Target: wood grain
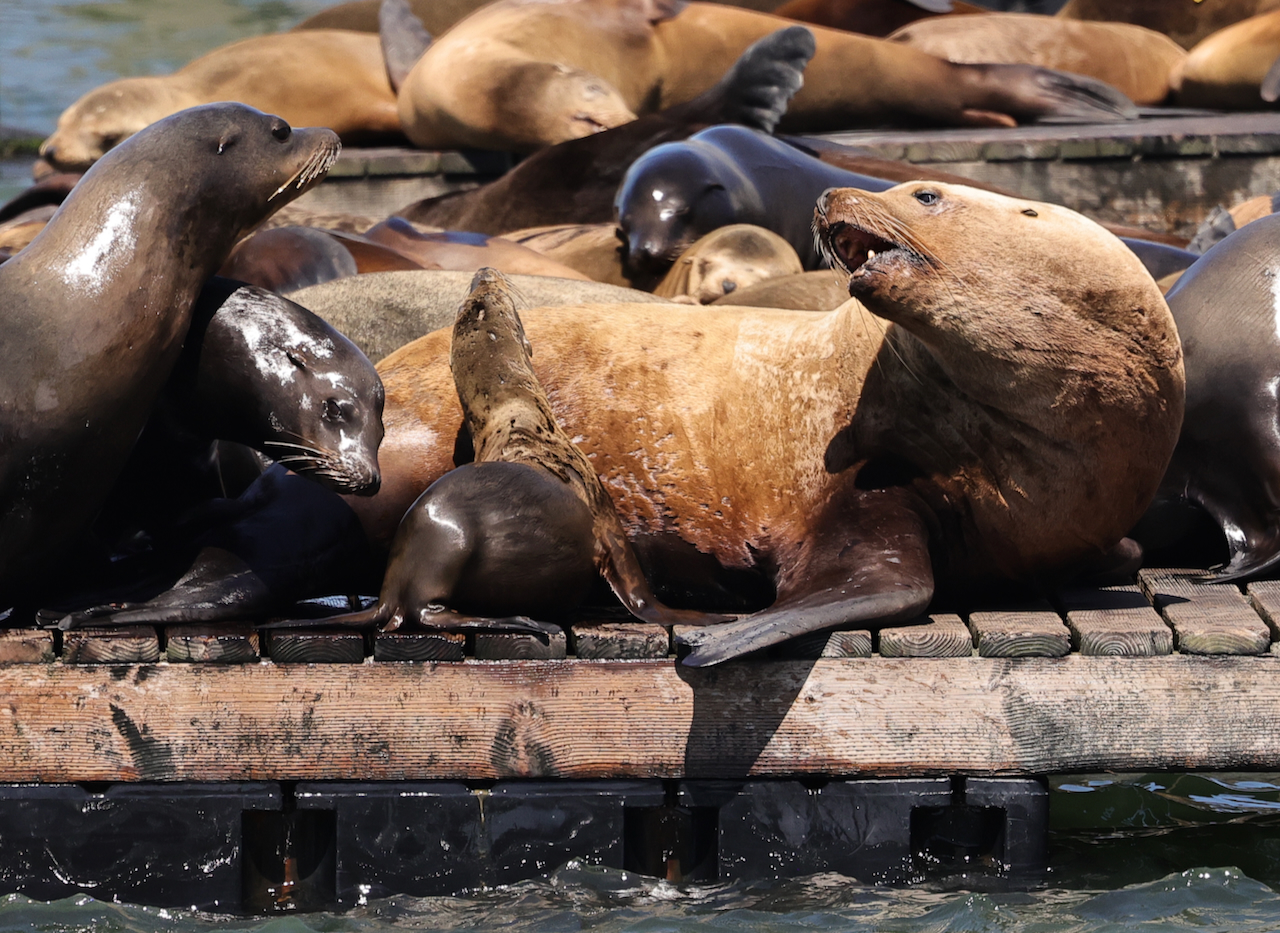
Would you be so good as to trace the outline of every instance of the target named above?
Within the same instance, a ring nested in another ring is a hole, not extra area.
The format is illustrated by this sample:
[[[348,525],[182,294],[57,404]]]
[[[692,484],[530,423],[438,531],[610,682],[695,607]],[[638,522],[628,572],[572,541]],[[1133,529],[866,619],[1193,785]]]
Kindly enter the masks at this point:
[[[357,631],[329,630],[281,629],[267,632],[266,649],[272,660],[281,663],[358,663],[364,659],[365,641],[363,633]]]
[[[242,663],[255,661],[258,657],[259,635],[250,624],[235,625],[191,625],[171,626],[166,628],[166,658],[171,662],[203,662]]]
[[[879,653],[884,657],[946,658],[971,656],[974,648],[972,634],[958,615],[950,614],[936,614],[929,617],[928,623],[885,628],[879,632]]]
[[[1272,635],[1267,625],[1235,585],[1203,583],[1176,570],[1144,570],[1139,573],[1140,585],[1174,631],[1178,650],[1185,653],[1207,655],[1254,655],[1268,652]]]
[[[851,631],[817,632],[792,639],[777,646],[774,653],[777,658],[796,660],[826,658],[868,658],[872,656],[873,640],[869,630],[852,630]]]
[[[1253,607],[1260,615],[1270,630],[1273,641],[1280,640],[1280,581],[1260,581],[1247,584],[1246,590],[1247,596]]]
[[[1099,588],[1067,588],[1058,595],[1067,613],[1067,623],[1071,633],[1073,648],[1088,656],[1152,656],[1169,654],[1173,649],[1173,631],[1154,608],[1137,584]]]
[[[466,636],[460,632],[444,632],[398,631],[375,633],[373,656],[375,661],[462,661],[465,655]]]
[[[1061,657],[1069,653],[1071,645],[1070,633],[1060,617],[1050,609],[1034,609],[1029,611],[1016,610],[975,612],[970,614],[969,624],[979,656],[995,658]]]
[[[142,665],[138,666],[8,665],[0,668],[0,766],[8,781],[432,780],[443,779],[659,777],[729,778],[800,773],[899,776],[946,774],[1033,774],[1101,770],[1280,770],[1280,659],[1167,656],[1142,659],[1071,656],[1063,659],[956,658],[946,665],[912,659],[834,660],[744,663],[694,670],[668,660],[324,665]]]
[[[664,626],[652,623],[628,622],[620,623],[582,624],[573,626],[571,630],[574,653],[580,659],[647,659],[664,658],[669,654],[670,642],[669,633]]]
[[[565,658],[567,653],[567,637],[562,630],[550,636],[528,633],[494,632],[477,632],[475,636],[474,655],[477,660],[555,660]]]
[[[17,663],[39,663],[53,661],[55,656],[54,632],[31,629],[0,630],[0,664]]]
[[[63,661],[74,664],[120,664],[147,663],[157,661],[160,655],[159,640],[156,628],[140,625],[115,628],[83,628],[66,632],[63,636]]]

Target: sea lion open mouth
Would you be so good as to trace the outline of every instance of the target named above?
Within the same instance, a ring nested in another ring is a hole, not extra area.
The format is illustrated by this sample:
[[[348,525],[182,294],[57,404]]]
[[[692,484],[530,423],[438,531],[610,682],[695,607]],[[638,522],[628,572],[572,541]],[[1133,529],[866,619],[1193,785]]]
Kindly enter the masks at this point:
[[[902,245],[885,239],[870,231],[842,222],[836,222],[827,228],[825,237],[832,260],[851,274],[855,274],[867,262],[885,253],[895,250],[903,250],[909,252]]]
[[[905,259],[914,264],[923,264],[932,257],[925,245],[872,194],[855,188],[836,188],[825,191],[816,204],[813,225],[814,237],[818,248],[833,267],[842,269],[854,279],[875,270],[867,265],[874,261],[895,258]]]

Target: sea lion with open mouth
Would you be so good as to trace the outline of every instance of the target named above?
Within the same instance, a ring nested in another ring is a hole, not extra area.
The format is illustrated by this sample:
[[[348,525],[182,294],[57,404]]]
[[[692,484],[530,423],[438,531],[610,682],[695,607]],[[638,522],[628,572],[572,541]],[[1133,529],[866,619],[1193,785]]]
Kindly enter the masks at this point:
[[[1177,333],[1160,291],[1136,257],[1100,226],[1065,208],[945,184],[911,182],[879,194],[847,189],[830,192],[820,201],[818,231],[836,263],[851,275],[850,290],[879,320],[854,301],[831,313],[653,304],[534,308],[521,315],[555,419],[583,450],[608,490],[632,542],[683,547],[772,584],[777,598],[768,609],[683,636],[694,649],[686,663],[708,665],[809,632],[848,623],[879,626],[916,616],[928,606],[936,584],[1065,574],[1112,551],[1151,501],[1176,442],[1183,409],[1183,369]],[[353,504],[371,541],[387,543],[412,499],[452,467],[464,418],[445,359],[450,334],[438,331],[400,349],[378,367],[387,390],[382,491]]]

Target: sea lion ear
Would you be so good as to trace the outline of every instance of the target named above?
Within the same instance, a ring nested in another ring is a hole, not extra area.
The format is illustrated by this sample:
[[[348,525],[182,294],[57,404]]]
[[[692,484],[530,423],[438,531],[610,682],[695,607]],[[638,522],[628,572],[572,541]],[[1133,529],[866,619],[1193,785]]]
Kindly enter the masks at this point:
[[[688,4],[689,0],[640,0],[646,18],[652,25],[676,17]]]
[[[386,70],[393,92],[397,93],[414,65],[434,41],[420,19],[414,14],[406,0],[382,0],[379,10],[379,34]]]

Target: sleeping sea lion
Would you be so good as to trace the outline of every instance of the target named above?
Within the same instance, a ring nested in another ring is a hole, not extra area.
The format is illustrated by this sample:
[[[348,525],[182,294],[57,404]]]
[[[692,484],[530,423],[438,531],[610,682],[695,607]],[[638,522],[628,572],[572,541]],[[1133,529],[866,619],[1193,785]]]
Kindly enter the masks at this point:
[[[632,283],[623,270],[620,245],[613,222],[589,224],[564,224],[540,226],[504,234],[503,237],[542,254],[579,271],[594,281],[629,288]]]
[[[1210,35],[1193,47],[1182,63],[1170,72],[1171,101],[1181,106],[1239,110],[1260,110],[1274,106],[1280,95],[1280,10],[1274,10],[1236,23]]]
[[[528,616],[559,618],[583,602],[598,572],[634,617],[664,624],[707,624],[726,618],[670,609],[654,598],[610,499],[592,465],[556,422],[545,393],[532,369],[530,348],[514,305],[510,283],[493,269],[479,271],[452,329],[449,363],[474,450],[474,459],[435,481],[407,511],[395,536],[378,604],[370,609],[323,620],[325,625],[378,625],[392,631],[406,622],[420,627],[546,630]],[[267,628],[315,624],[286,621]]]
[[[388,246],[371,242],[358,235],[339,235],[335,232],[305,226],[286,226],[259,230],[238,244],[219,271],[223,276],[283,294],[346,276],[363,273],[420,269],[424,266]]]
[[[714,4],[668,0],[495,0],[438,38],[415,64],[397,96],[402,128],[414,144],[425,148],[471,147],[525,151],[588,135],[696,97],[717,82],[747,46],[790,23],[780,17]],[[816,131],[878,124],[1007,125],[1048,117],[1090,121],[1128,119],[1136,114],[1132,104],[1113,88],[1088,78],[1022,65],[967,65],[950,63],[902,44],[811,26],[817,50],[806,72],[805,84],[790,105],[782,127]]]
[[[849,301],[846,279],[839,271],[830,269],[804,272],[763,281],[728,294],[712,304],[814,311],[830,311]]]
[[[366,143],[401,138],[395,100],[386,74],[378,37],[331,30],[258,36],[235,42],[199,57],[171,75],[126,78],[107,83],[85,94],[61,114],[55,132],[41,144],[40,155],[58,169],[84,169],[121,141],[158,120],[183,109],[217,101],[237,101],[280,116],[294,125],[331,127],[345,141]]]
[[[654,290],[656,296],[670,300],[686,300],[692,303],[707,304],[756,283],[802,272],[801,260],[789,243],[774,232],[749,224],[735,224],[720,228],[702,237],[677,259],[667,274]]]
[[[901,27],[921,19],[937,16],[964,15],[987,12],[980,6],[948,0],[849,0],[789,0],[773,11],[776,15],[806,23],[877,37],[886,37]]]
[[[1167,35],[1185,49],[1190,49],[1210,35],[1236,22],[1280,7],[1280,0],[1212,0],[1186,3],[1167,0],[1069,0],[1056,14],[1061,18],[1132,23]]]
[[[238,104],[215,104],[181,112],[142,131],[100,160],[80,181],[49,224],[26,249],[0,267],[0,396],[5,400],[0,409],[0,594],[36,581],[53,566],[57,554],[89,527],[120,471],[180,353],[197,295],[239,239],[277,208],[307,190],[326,174],[341,147],[335,134],[325,129],[292,130],[284,120]]]
[[[504,238],[459,231],[421,232],[410,222],[398,216],[393,216],[366,231],[362,236],[365,240],[388,248],[416,262],[421,268],[474,273],[483,267],[492,267],[508,274],[539,275],[568,279],[588,280],[588,276],[547,256]]]
[[[1163,34],[1135,25],[1074,20],[1022,13],[993,13],[982,16],[929,18],[903,27],[888,38],[953,62],[1027,64],[1089,76],[1114,87],[1140,106],[1159,104],[1169,95],[1169,73],[1188,56],[1183,48]]]
[[[870,323],[856,301],[828,314],[714,306],[608,305],[531,309],[521,315],[557,422],[582,448],[611,494],[629,536],[697,551],[712,564],[755,574],[777,587],[774,606],[733,623],[699,629],[688,664],[712,663],[801,633],[844,623],[879,625],[921,613],[937,584],[1058,574],[1114,548],[1151,500],[1176,442],[1183,404],[1181,349],[1167,305],[1138,259],[1101,227],[1064,208],[952,186],[915,181],[880,194],[841,189],[819,202],[819,229],[835,261],[850,273],[850,292],[883,321]],[[388,542],[404,510],[422,490],[452,468],[463,417],[445,358],[450,335],[438,331],[398,350],[379,365],[388,398],[381,493],[353,503],[372,542]]]

